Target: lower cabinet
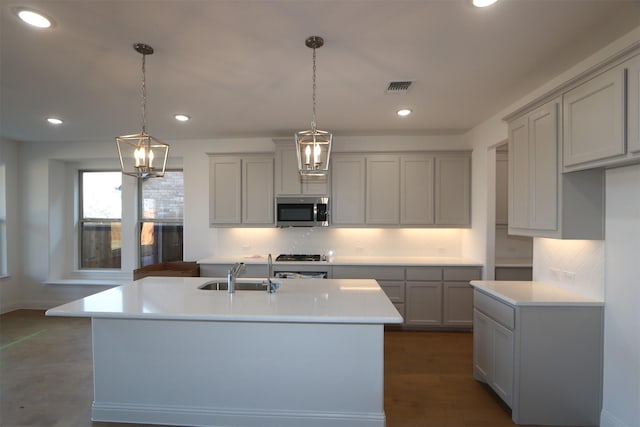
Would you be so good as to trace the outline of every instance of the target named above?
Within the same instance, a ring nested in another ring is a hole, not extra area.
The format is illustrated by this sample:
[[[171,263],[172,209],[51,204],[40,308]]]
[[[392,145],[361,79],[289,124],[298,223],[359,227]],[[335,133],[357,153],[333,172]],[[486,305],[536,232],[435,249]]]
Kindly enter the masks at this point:
[[[473,325],[473,289],[468,282],[481,278],[481,267],[410,266],[406,267],[394,266],[338,266],[334,265],[332,278],[359,279],[372,278],[378,281],[380,285],[404,319],[403,327],[410,329],[431,328],[439,328],[444,329],[459,328],[470,329]]]
[[[488,384],[503,401],[512,409],[512,418],[515,424],[599,426],[602,398],[603,324],[603,306],[587,304],[557,303],[550,305],[534,303],[513,305],[496,296],[475,290],[474,294],[473,357],[473,374],[475,379]]]
[[[505,403],[510,407],[512,406],[513,362],[514,341],[513,336],[513,331],[505,327],[477,310],[474,310],[474,376],[489,384]]]
[[[441,326],[442,322],[442,286],[441,282],[425,282],[414,281],[406,283],[406,290],[407,298],[405,304],[406,309],[405,324],[411,326]]]

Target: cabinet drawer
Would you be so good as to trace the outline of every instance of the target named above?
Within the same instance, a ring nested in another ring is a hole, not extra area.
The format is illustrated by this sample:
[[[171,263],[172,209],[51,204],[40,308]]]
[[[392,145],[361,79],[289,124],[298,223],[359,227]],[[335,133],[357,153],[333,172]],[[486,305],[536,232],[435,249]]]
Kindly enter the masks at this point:
[[[404,281],[378,281],[380,286],[388,297],[391,302],[395,303],[404,303],[405,299],[405,286]]]
[[[477,280],[481,279],[481,269],[477,268],[467,267],[448,267],[443,270],[444,280],[447,281],[466,281]]]
[[[442,267],[408,267],[406,270],[406,276],[407,280],[432,281],[441,281],[443,276],[442,275]]]
[[[366,279],[389,280],[404,280],[404,267],[362,266],[333,266],[333,278],[354,279]]]
[[[475,289],[474,296],[474,304],[475,308],[504,326],[512,330],[514,329],[515,323],[515,317],[514,308],[507,304],[497,300]]]

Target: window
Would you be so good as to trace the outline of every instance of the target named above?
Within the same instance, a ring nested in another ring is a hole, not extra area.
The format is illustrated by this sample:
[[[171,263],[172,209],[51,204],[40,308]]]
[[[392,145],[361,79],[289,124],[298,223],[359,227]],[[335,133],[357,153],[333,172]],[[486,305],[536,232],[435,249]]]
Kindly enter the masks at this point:
[[[79,235],[80,241],[80,269],[121,269],[121,233],[122,199],[121,193],[122,183],[122,172],[108,171],[80,171],[80,191],[81,199],[79,204],[80,210],[80,231]]]
[[[163,178],[144,179],[139,181],[140,208],[140,267],[158,263],[183,260],[183,218],[184,196],[183,171],[167,171]]]

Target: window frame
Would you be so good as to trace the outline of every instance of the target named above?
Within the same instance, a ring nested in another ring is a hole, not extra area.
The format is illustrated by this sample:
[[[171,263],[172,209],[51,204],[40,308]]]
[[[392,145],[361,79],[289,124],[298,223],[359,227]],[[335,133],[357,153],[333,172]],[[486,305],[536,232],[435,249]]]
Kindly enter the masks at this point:
[[[80,272],[107,272],[122,271],[123,267],[122,258],[122,253],[119,267],[82,267],[83,247],[83,236],[84,224],[89,223],[118,222],[120,225],[121,235],[124,234],[123,222],[124,210],[124,196],[121,190],[121,211],[119,219],[107,218],[92,218],[87,221],[84,217],[83,209],[84,205],[83,194],[84,186],[83,173],[102,172],[108,172],[121,173],[119,169],[105,168],[79,168],[77,171],[78,197],[76,199],[78,204],[76,210],[78,215],[77,220],[76,246],[75,269]],[[121,186],[124,186],[124,174],[122,176]]]
[[[142,267],[143,256],[142,251],[142,241],[141,237],[143,224],[146,223],[173,225],[181,225],[183,228],[182,234],[184,240],[184,212],[182,218],[161,218],[145,219],[144,214],[144,208],[143,179],[138,179],[137,188],[137,210],[136,233],[136,242],[137,264],[138,268]],[[183,183],[183,196],[184,194],[184,172],[183,168],[169,168],[164,172],[178,172],[182,173]],[[184,260],[184,244],[181,259]],[[151,179],[164,179],[162,178],[148,178]]]

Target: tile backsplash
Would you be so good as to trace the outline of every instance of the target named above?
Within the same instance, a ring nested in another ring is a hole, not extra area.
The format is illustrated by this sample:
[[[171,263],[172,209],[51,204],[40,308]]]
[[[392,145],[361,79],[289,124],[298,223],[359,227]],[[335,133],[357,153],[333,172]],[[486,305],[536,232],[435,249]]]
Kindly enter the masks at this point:
[[[598,299],[604,299],[605,259],[605,242],[598,240],[564,240],[541,238],[534,238],[534,245],[533,280],[547,282],[569,290],[578,291],[587,296]]]
[[[238,228],[218,229],[216,246],[210,252],[217,255],[248,255],[272,253],[317,253],[324,254],[331,250],[337,256],[429,256],[458,257],[462,256],[462,234],[466,231],[459,229],[396,229],[316,227],[312,228],[266,228],[262,229],[248,228]]]

